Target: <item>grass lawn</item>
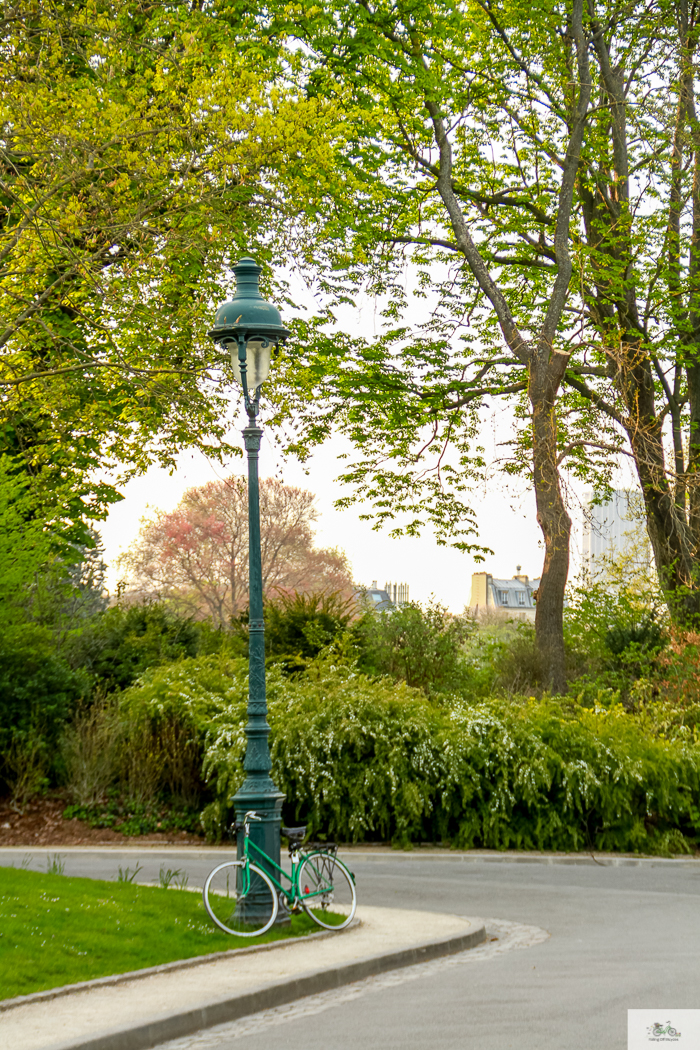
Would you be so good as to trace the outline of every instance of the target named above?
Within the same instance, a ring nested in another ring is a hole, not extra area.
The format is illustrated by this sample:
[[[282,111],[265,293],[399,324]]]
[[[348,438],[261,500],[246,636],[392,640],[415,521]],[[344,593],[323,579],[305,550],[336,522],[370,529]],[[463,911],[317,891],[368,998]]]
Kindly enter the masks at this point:
[[[227,935],[214,927],[205,911],[200,893],[73,877],[0,867],[0,999],[210,953],[318,932],[320,928],[305,914],[292,916],[291,927],[273,929],[262,937],[246,938]]]

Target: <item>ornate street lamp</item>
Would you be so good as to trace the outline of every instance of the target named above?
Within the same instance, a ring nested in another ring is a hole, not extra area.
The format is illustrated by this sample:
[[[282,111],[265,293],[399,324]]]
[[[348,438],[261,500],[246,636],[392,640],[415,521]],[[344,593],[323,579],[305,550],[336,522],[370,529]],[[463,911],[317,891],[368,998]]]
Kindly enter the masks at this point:
[[[279,311],[261,297],[258,284],[261,267],[251,258],[242,258],[235,267],[236,289],[234,297],[217,309],[214,327],[207,335],[230,352],[233,371],[242,388],[248,423],[243,432],[248,458],[249,559],[249,689],[246,757],[244,764],[246,779],[233,799],[238,822],[252,809],[263,819],[250,825],[250,841],[261,848],[274,862],[280,864],[280,840],[281,808],[284,797],[270,777],[271,763],[268,739],[270,730],[267,719],[259,496],[258,460],[262,431],[257,424],[261,386],[269,374],[272,347],[284,342],[290,333],[282,324]],[[278,921],[289,921],[281,908]]]

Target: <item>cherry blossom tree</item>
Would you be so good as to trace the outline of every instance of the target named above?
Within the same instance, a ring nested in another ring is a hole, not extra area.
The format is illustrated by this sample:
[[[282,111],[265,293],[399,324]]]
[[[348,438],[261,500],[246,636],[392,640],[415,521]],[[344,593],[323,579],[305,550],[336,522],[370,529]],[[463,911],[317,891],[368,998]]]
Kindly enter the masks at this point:
[[[143,521],[138,539],[119,561],[127,574],[125,582],[129,591],[143,597],[159,597],[194,615],[210,617],[217,626],[227,624],[247,607],[248,595],[248,507],[246,480],[240,476],[235,476],[189,489],[172,512],[157,511]],[[317,519],[314,494],[306,490],[286,485],[276,479],[263,479],[260,484],[260,503],[263,589],[268,598],[280,593],[337,591],[349,596],[353,589],[350,566],[345,554],[337,549],[320,549],[314,546],[313,524]]]

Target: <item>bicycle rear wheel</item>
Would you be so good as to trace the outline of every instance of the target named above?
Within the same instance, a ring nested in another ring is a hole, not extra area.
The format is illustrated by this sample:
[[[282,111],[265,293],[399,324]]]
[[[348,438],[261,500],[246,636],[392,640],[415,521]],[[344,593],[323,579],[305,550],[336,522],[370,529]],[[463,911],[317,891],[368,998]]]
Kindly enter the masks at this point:
[[[317,923],[326,929],[337,930],[345,928],[353,919],[356,908],[356,895],[354,877],[347,867],[332,853],[328,852],[310,853],[302,863],[299,872],[298,883],[301,903],[308,915]]]
[[[212,921],[224,932],[238,936],[252,937],[262,935],[273,925],[278,913],[278,898],[273,885],[267,874],[253,864],[246,866],[245,861],[231,861],[217,866],[207,877],[203,892],[204,905]]]

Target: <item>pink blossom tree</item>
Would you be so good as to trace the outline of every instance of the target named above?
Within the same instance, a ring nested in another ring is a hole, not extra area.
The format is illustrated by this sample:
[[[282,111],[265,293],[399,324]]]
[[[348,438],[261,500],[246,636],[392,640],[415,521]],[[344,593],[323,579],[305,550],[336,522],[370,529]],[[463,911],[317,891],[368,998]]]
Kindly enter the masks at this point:
[[[247,486],[244,478],[235,476],[187,490],[176,510],[169,512],[158,511],[143,521],[138,539],[119,561],[127,575],[125,582],[132,593],[166,599],[183,611],[211,618],[216,625],[226,625],[246,608],[248,597],[248,525]],[[263,588],[267,598],[279,593],[336,591],[349,596],[353,589],[350,564],[341,550],[315,548],[312,524],[317,520],[314,495],[307,490],[285,485],[277,479],[265,479],[260,482],[260,503]]]

